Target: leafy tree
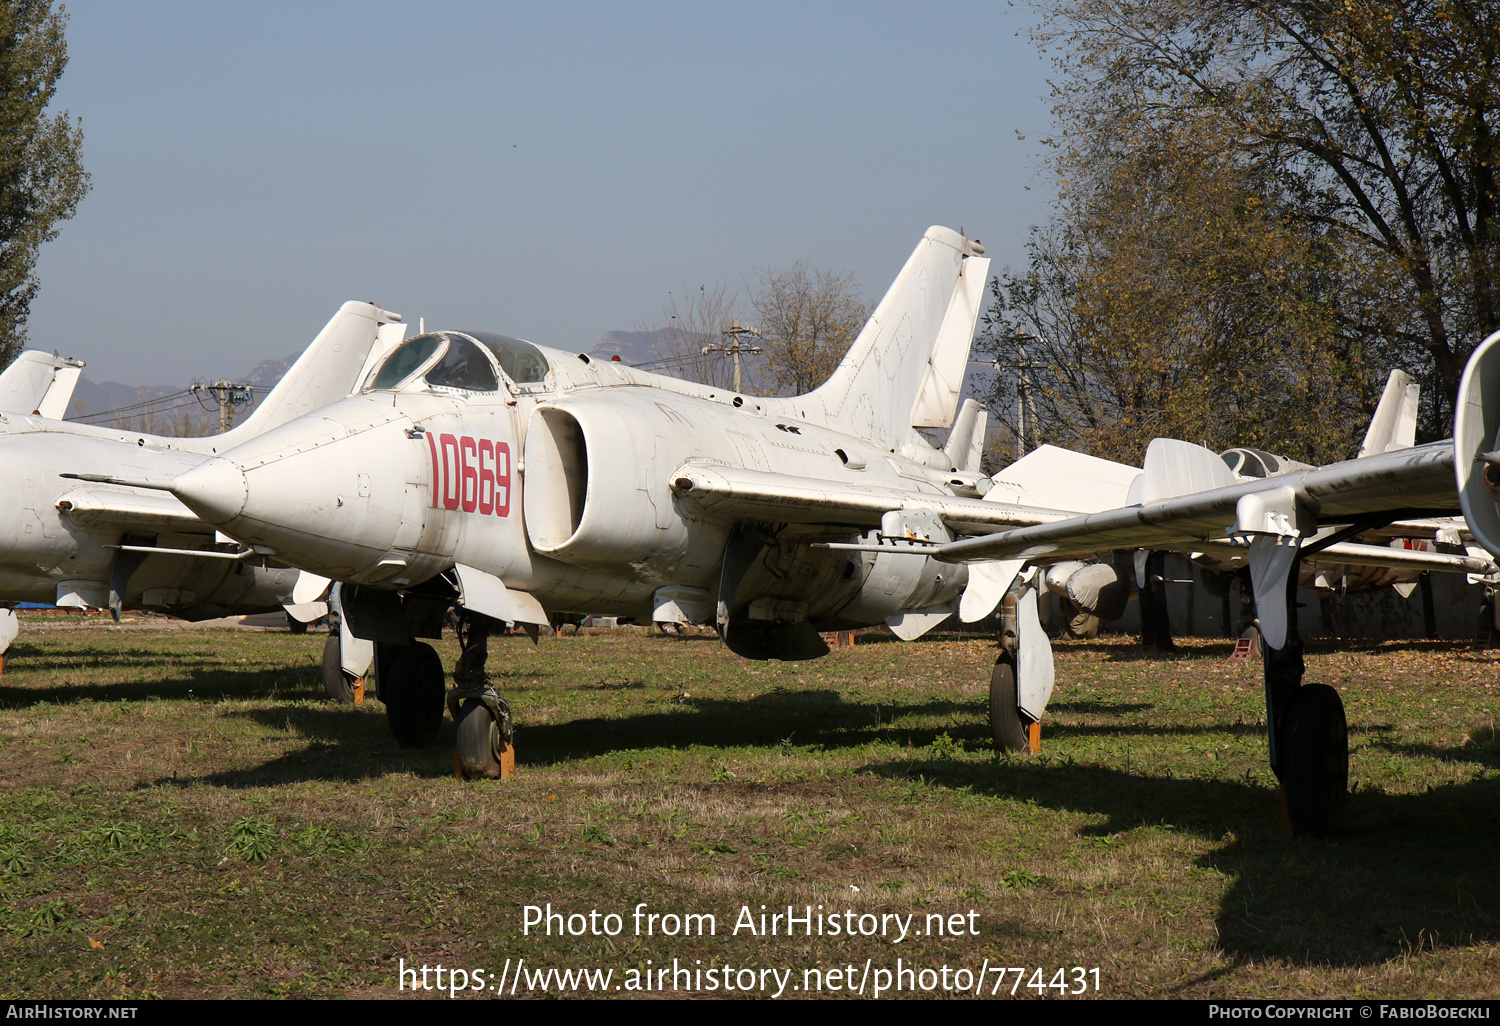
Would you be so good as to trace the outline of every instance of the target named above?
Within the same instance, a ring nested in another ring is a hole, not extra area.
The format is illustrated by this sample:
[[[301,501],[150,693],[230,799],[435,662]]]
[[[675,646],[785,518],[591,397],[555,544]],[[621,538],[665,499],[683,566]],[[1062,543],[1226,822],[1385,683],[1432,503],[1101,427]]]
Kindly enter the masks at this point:
[[[39,287],[34,271],[39,245],[57,236],[60,222],[70,218],[89,187],[89,177],[80,164],[81,126],[71,122],[66,111],[48,118],[46,110],[68,59],[64,34],[66,15],[61,8],[54,11],[49,0],[7,0],[0,4],[0,367],[8,364],[23,347],[30,304]]]
[[[1500,110],[1500,4],[1466,0],[1041,0],[1052,21],[1039,35],[1068,76],[1054,89],[1058,124],[1053,163],[1063,200],[1058,220],[1034,239],[1031,271],[996,282],[1002,298],[990,316],[990,347],[1002,349],[1022,321],[1049,340],[1040,354],[1054,432],[1068,432],[1062,418],[1080,416],[1089,430],[1119,437],[1169,433],[1226,444],[1254,442],[1313,459],[1348,455],[1388,367],[1399,364],[1423,378],[1426,437],[1446,434],[1462,364],[1479,340],[1500,326],[1496,112]]]
[[[980,345],[1009,368],[1024,351],[1032,405],[1026,434],[1034,445],[1039,421],[1047,441],[1128,462],[1137,461],[1153,436],[1179,437],[1213,446],[1256,445],[1319,461],[1343,458],[1370,402],[1365,350],[1350,351],[1332,316],[1323,268],[1329,256],[1269,207],[1256,179],[1205,142],[1201,128],[1134,142],[1088,165],[1088,174],[1070,179],[1057,221],[1032,237],[1030,269],[1022,276],[1008,272],[992,283],[996,296]],[[991,404],[1013,436],[1018,430],[1009,396],[1014,378],[1002,374]]]

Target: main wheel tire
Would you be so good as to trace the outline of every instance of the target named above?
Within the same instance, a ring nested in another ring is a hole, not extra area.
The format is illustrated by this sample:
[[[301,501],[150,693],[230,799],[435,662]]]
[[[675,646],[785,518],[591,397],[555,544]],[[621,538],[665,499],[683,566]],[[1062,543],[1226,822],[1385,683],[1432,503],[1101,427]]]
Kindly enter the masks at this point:
[[[1323,684],[1306,684],[1297,689],[1281,721],[1280,754],[1282,789],[1293,836],[1327,837],[1334,829],[1343,811],[1347,799],[1348,757],[1347,722],[1340,697],[1334,688]]]
[[[500,748],[499,728],[490,709],[483,702],[473,699],[466,699],[460,709],[457,727],[456,752],[461,772],[465,779],[499,779],[502,775],[502,767],[495,754]]]
[[[382,668],[381,693],[386,705],[387,721],[399,748],[421,748],[435,740],[441,729],[445,705],[445,676],[440,658],[431,646],[420,642],[412,645],[395,648]]]
[[[325,643],[322,662],[322,674],[326,692],[331,699],[342,704],[353,704],[355,700],[354,686],[342,669],[340,635],[335,632],[329,634]]]
[[[997,750],[1016,752],[1028,752],[1030,745],[1029,731],[1031,720],[1019,709],[1014,660],[1008,653],[997,657],[990,684],[990,727]]]
[[[292,635],[305,635],[308,631],[308,624],[297,619],[289,614],[287,616],[288,629]]]

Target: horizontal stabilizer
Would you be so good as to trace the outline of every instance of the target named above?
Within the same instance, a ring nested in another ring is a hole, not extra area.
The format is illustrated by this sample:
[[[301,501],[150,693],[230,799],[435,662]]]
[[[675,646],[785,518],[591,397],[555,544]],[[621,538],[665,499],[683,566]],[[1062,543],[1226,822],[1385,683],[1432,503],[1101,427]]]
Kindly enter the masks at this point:
[[[1129,489],[1142,472],[1137,468],[1049,445],[1042,445],[993,476],[991,489],[985,496],[986,501],[1005,502],[1078,512],[1095,512],[1127,504]]]

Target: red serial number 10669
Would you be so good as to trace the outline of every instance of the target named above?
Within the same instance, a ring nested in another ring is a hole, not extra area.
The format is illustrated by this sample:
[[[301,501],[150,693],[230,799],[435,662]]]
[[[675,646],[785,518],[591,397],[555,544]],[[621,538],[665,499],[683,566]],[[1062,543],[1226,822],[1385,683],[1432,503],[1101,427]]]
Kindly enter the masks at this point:
[[[510,510],[511,452],[508,443],[444,433],[436,436],[428,431],[427,436],[433,463],[432,507],[506,517]]]

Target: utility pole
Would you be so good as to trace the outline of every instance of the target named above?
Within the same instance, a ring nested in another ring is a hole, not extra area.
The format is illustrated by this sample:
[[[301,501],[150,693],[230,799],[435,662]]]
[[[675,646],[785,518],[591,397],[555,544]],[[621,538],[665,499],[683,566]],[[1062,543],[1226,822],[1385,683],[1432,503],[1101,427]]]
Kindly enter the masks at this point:
[[[207,385],[196,383],[190,387],[194,393],[206,392],[210,393],[219,406],[219,429],[221,433],[228,430],[232,421],[231,406],[248,404],[253,399],[253,386],[246,384],[234,384],[222,378],[216,382]]]
[[[726,345],[718,346],[705,346],[701,349],[704,354],[725,353],[731,354],[733,359],[733,391],[740,392],[742,379],[740,356],[742,352],[757,354],[763,352],[759,346],[744,346],[741,341],[742,336],[760,337],[755,329],[741,326],[739,320],[733,319],[730,328],[721,332],[721,341],[728,340]]]
[[[1017,449],[1017,459],[1027,453],[1027,428],[1029,411],[1033,434],[1037,432],[1037,418],[1031,396],[1031,390],[1028,372],[1032,367],[1022,340],[1031,339],[1044,343],[1045,339],[1031,334],[1023,329],[1014,336],[1017,343],[1018,360],[1016,365],[1017,379],[1017,420],[1018,426]],[[996,367],[1000,369],[997,360]]]

